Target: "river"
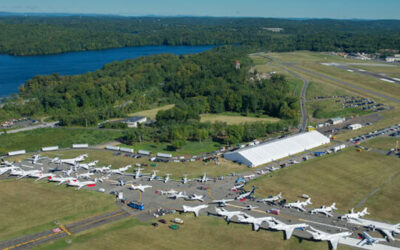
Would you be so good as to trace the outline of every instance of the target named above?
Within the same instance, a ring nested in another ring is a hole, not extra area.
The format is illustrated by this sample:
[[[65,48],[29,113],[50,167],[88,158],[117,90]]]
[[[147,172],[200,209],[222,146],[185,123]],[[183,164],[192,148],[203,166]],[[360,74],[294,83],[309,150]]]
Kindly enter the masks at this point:
[[[143,47],[132,47],[92,51],[72,52],[61,54],[38,56],[13,56],[0,54],[0,97],[5,97],[18,92],[18,87],[36,75],[46,75],[56,73],[63,75],[71,75],[80,74],[101,69],[104,64],[116,61],[121,61],[127,59],[131,59],[143,56],[168,53],[169,54],[191,54],[203,52],[212,48],[212,46],[145,46]]]

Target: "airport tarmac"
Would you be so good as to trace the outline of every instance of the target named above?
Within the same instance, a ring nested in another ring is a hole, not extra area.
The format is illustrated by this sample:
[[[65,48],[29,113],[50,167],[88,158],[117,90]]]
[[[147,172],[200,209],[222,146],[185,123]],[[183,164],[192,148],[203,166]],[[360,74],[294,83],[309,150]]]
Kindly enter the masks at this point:
[[[113,193],[117,198],[117,193],[123,192],[123,198],[129,201],[142,202],[146,208],[139,213],[135,210],[119,202],[121,207],[121,218],[132,215],[137,217],[141,220],[148,220],[154,218],[154,213],[160,208],[179,211],[182,211],[182,205],[193,206],[204,204],[208,204],[209,208],[201,210],[200,215],[215,215],[215,208],[219,205],[215,204],[210,204],[213,200],[228,199],[233,199],[239,195],[243,191],[233,191],[231,190],[239,176],[254,175],[257,179],[257,172],[261,168],[255,169],[250,169],[245,173],[238,175],[234,174],[222,177],[206,176],[213,180],[203,183],[196,180],[192,180],[184,184],[181,176],[171,176],[171,180],[166,183],[158,179],[164,178],[163,173],[157,179],[150,181],[149,177],[152,173],[142,173],[142,176],[135,180],[133,173],[115,174],[111,174],[109,178],[97,183],[95,187],[84,187],[84,189],[95,191],[102,189],[107,193]],[[232,211],[240,210],[257,217],[264,216],[271,216],[276,217],[285,223],[291,224],[298,223],[306,223],[320,230],[330,233],[336,233],[346,231],[352,231],[352,240],[346,240],[341,243],[349,245],[354,243],[360,233],[367,230],[338,219],[339,214],[333,213],[334,217],[328,217],[321,215],[302,212],[277,205],[264,204],[251,199],[245,201],[234,200],[227,205],[226,209]],[[25,170],[42,169],[44,173],[56,169],[55,174],[61,175],[62,171],[67,171],[72,167],[67,164],[54,163],[51,159],[45,157],[38,160],[37,164],[33,164],[31,159],[27,159],[15,164]],[[160,191],[167,191],[172,189],[190,195],[194,194],[204,196],[204,202],[196,201],[190,201],[179,198],[175,200],[170,198],[166,195],[162,195]],[[129,189],[132,184],[152,185],[143,192]],[[300,230],[296,230],[294,235],[302,238],[309,239],[310,235],[306,232]],[[7,242],[0,243],[0,246],[16,246],[23,238]],[[400,244],[399,239],[393,242],[386,242],[380,245],[400,248]],[[86,229],[86,226],[79,229],[75,229],[76,225],[67,225],[72,234]],[[307,152],[289,160],[281,161],[286,162],[295,159],[300,161],[304,155],[312,156],[311,152]],[[266,212],[271,208],[280,209],[280,215],[274,215]],[[95,173],[91,178],[92,180],[107,176],[108,174]],[[88,171],[84,169],[78,169],[75,174],[87,173]],[[247,205],[258,207],[251,211],[246,210]],[[267,169],[271,166],[279,165],[281,162],[273,163],[262,169]],[[95,222],[93,226],[97,224],[102,225],[107,221],[100,222]],[[324,151],[334,146],[330,146],[319,151]],[[349,141],[345,143],[349,146],[352,145]],[[62,237],[58,234],[51,237]],[[8,178],[6,174],[1,178]],[[124,185],[120,185],[122,180]],[[79,223],[85,225],[85,222]],[[46,235],[46,231],[42,234]]]

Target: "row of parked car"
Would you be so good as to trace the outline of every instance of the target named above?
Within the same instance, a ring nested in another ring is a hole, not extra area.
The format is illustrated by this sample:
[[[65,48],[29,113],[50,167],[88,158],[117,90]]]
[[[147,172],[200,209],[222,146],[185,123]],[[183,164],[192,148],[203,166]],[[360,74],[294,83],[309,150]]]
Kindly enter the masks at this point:
[[[397,124],[383,129],[377,130],[373,132],[367,133],[369,134],[364,134],[360,136],[353,138],[349,139],[349,141],[354,143],[357,144],[365,140],[377,137],[377,136],[388,135],[395,136],[400,134],[400,124]]]

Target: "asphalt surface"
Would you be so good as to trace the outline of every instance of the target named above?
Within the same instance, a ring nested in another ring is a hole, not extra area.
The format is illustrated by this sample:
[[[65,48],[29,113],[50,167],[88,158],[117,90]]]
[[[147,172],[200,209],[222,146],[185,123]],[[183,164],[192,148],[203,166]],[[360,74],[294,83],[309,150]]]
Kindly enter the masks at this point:
[[[148,173],[134,180],[133,174],[112,174],[108,180],[98,183],[96,187],[87,187],[83,189],[98,191],[102,187],[106,193],[122,192],[125,199],[129,201],[143,202],[145,210],[140,212],[120,203],[120,210],[80,221],[77,223],[61,226],[64,230],[58,233],[49,230],[36,234],[30,235],[0,243],[0,249],[25,249],[64,237],[130,216],[135,216],[142,221],[153,219],[153,215],[160,208],[182,211],[182,205],[195,206],[202,204],[209,203],[214,200],[227,199],[233,199],[239,195],[240,191],[231,191],[235,181],[239,176],[253,175],[254,179],[260,176],[259,169],[251,169],[247,172],[239,175],[230,175],[220,178],[207,176],[213,180],[202,183],[197,180],[191,180],[185,184],[181,183],[182,177],[171,176],[171,180],[165,184],[161,179],[164,173],[160,173],[159,179],[149,181]],[[307,212],[299,212],[293,209],[285,208],[279,205],[265,204],[252,200],[240,201],[234,200],[225,208],[231,211],[240,210],[257,217],[264,216],[273,216],[286,223],[292,224],[297,223],[306,223],[320,230],[330,233],[345,231],[353,231],[353,238],[363,231],[354,225],[337,219],[339,215],[334,213],[334,217],[326,217],[322,215],[313,215]],[[53,163],[47,158],[41,158],[38,164],[32,164],[28,159],[16,164],[23,169],[28,170],[44,168],[45,172],[57,166],[63,170],[68,170],[71,166]],[[204,196],[204,202],[179,199],[172,199],[165,195],[160,195],[161,191],[167,191],[172,189],[183,192],[189,195],[195,194]],[[304,156],[311,158],[315,156],[309,151],[290,159],[272,163],[262,169],[267,172],[273,165],[277,169],[282,164],[289,167],[297,162],[301,162]],[[153,186],[143,192],[128,189],[132,183]],[[215,215],[216,204],[209,204],[208,208],[201,211],[201,215]],[[309,240],[310,235],[306,232],[297,229],[293,235]],[[281,214],[277,216],[265,212],[272,208],[280,209]],[[247,205],[258,206],[254,211],[244,211]],[[400,248],[400,241],[385,243]],[[349,146],[353,146],[352,142],[336,142]],[[325,151],[335,146],[331,146],[317,151]],[[76,173],[85,173],[88,171],[80,169]],[[104,176],[104,174],[96,174],[92,178]],[[121,186],[117,184],[121,180],[125,183]],[[6,174],[1,178],[7,178]],[[55,172],[60,176],[60,172]],[[262,226],[266,228],[267,224]],[[311,208],[312,204],[307,210]]]
[[[302,71],[320,78],[325,78],[323,79],[329,80],[354,89],[367,93],[371,95],[377,96],[382,98],[393,102],[400,103],[400,99],[398,98],[393,97],[389,96],[383,94],[357,85],[340,80],[320,73],[305,69],[296,65],[292,63],[285,63],[283,64],[287,66]]]
[[[357,68],[349,67],[348,65],[344,64],[333,63],[329,64],[324,64],[323,65],[336,67],[347,71],[350,72],[359,74],[364,75],[370,76],[384,81],[386,80],[388,82],[400,84],[400,79],[396,78],[388,77],[386,74],[382,73],[372,72],[365,70]]]

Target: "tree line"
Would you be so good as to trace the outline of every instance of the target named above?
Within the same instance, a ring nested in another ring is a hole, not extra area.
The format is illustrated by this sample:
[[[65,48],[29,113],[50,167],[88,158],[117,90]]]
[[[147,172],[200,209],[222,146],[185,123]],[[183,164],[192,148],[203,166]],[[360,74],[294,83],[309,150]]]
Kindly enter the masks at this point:
[[[90,17],[86,16],[52,17],[32,17],[12,16],[10,17],[0,17],[0,53],[5,53],[13,55],[38,55],[60,53],[72,51],[81,51],[134,46],[157,45],[205,45],[238,44],[254,50],[287,51],[300,50],[323,51],[365,52],[381,52],[400,49],[400,20],[379,20],[375,21],[311,19],[303,20],[294,20],[263,18],[240,18],[160,17]],[[266,29],[269,27],[276,27],[283,28],[282,32],[276,34]]]

